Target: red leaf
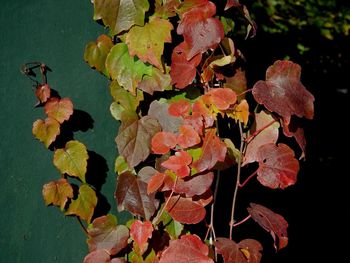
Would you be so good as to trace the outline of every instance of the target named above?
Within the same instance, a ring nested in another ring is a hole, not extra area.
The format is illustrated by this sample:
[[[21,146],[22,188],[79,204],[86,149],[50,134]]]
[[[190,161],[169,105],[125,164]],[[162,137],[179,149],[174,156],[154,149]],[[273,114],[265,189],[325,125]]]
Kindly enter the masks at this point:
[[[63,123],[66,119],[67,121],[73,113],[73,105],[70,99],[68,98],[59,99],[57,98],[51,98],[45,105],[45,112],[48,116],[53,118],[57,120],[59,123]]]
[[[204,124],[205,128],[207,128],[213,126],[215,118],[214,119],[214,114],[209,109],[204,102],[203,99],[199,99],[193,104],[192,109],[192,115],[195,116],[201,115],[204,119]]]
[[[275,213],[269,209],[261,205],[253,203],[250,203],[250,205],[247,209],[252,218],[263,228],[271,234],[274,240],[274,245],[276,250],[279,250],[287,246],[288,242],[287,230],[288,224],[286,220],[280,215]],[[277,235],[277,240],[276,238]]]
[[[157,132],[153,137],[151,141],[152,151],[157,154],[164,154],[168,153],[170,149],[172,149],[176,146],[177,142],[177,138],[176,137],[173,133],[167,132]]]
[[[156,210],[157,202],[155,199],[155,194],[147,195],[147,183],[138,179],[137,177],[129,173],[122,173],[118,178],[117,187],[115,193],[115,197],[118,204],[118,210],[122,211],[126,209],[133,214],[139,215],[149,220]]]
[[[192,162],[192,158],[190,154],[186,152],[182,151],[178,151],[180,152],[176,152],[174,156],[170,156],[170,158],[162,163],[162,166],[174,172],[178,177],[182,178],[188,176],[190,173],[190,168],[188,167]]]
[[[101,250],[97,250],[90,253],[84,258],[84,263],[111,263],[110,256],[106,250],[102,249]]]
[[[225,77],[226,81],[226,82],[224,85],[225,88],[229,88],[236,92],[236,94],[240,94],[246,90],[247,90],[247,81],[246,77],[245,72],[238,68],[235,72],[235,74],[231,77]],[[244,97],[242,94],[239,98],[243,99]]]
[[[201,140],[198,134],[191,125],[181,125],[179,129],[179,134],[177,140],[178,145],[185,149],[196,145],[201,142]]]
[[[152,222],[148,221],[143,222],[139,220],[137,220],[132,223],[130,230],[130,235],[132,238],[136,243],[140,249],[142,254],[147,250],[148,244],[147,242],[148,238],[151,238],[153,230]]]
[[[207,246],[203,244],[201,240],[198,236],[194,235],[186,235],[181,237],[181,239],[175,240],[171,240],[168,248],[163,252],[161,257],[159,263],[187,263],[191,262],[200,263],[213,263],[213,260],[208,257],[209,250]]]
[[[227,0],[224,10],[227,10],[232,7],[236,7],[241,5],[238,0]]]
[[[286,121],[282,121],[283,132],[285,136],[290,137],[294,137],[300,148],[302,152],[300,158],[298,159],[301,159],[305,157],[306,149],[306,141],[303,128],[301,128],[301,122],[299,118],[294,118],[292,117],[290,122],[289,125],[284,122]]]
[[[191,106],[191,105],[188,100],[181,99],[181,100],[174,102],[172,102],[169,106],[168,110],[170,115],[177,117],[183,116],[181,117],[183,117],[187,116],[190,110]]]
[[[211,90],[204,96],[208,97],[210,103],[214,105],[217,109],[222,110],[226,110],[237,101],[237,97],[236,93],[232,90],[228,88],[216,88]]]
[[[275,189],[275,188],[279,188],[283,189],[291,185],[295,184],[297,178],[297,174],[299,170],[299,162],[294,158],[294,154],[293,150],[286,145],[281,143],[277,146],[273,143],[269,143],[264,145],[260,147],[257,153],[257,160],[259,163],[258,174],[257,178],[262,185]]]
[[[266,72],[266,81],[259,81],[254,85],[252,93],[257,102],[264,105],[269,110],[275,112],[284,118],[284,119],[288,125],[290,121],[291,115],[295,115],[299,117],[305,117],[312,120],[314,113],[314,98],[312,94],[306,90],[300,80],[301,70],[300,66],[290,61],[276,61],[273,65],[268,68]]]
[[[162,185],[166,176],[166,174],[157,172],[154,176],[151,177],[151,178],[149,182],[148,181],[147,192],[148,194],[156,192]]]
[[[187,43],[183,42],[174,48],[172,55],[171,61],[172,61],[170,73],[171,79],[172,79],[171,84],[175,84],[176,88],[181,89],[185,88],[187,86],[192,83],[196,75],[196,68],[199,64],[201,60],[202,56],[201,54],[197,54],[190,59],[187,59],[187,52],[188,48]]]
[[[220,140],[220,139],[216,134],[216,130],[214,127],[213,129],[209,129],[205,135],[202,147],[202,153],[200,157],[197,161],[193,163],[192,167],[196,169],[198,173],[208,170],[214,167],[217,162],[222,162],[225,160],[227,149],[226,144]]]
[[[51,92],[50,86],[47,84],[40,84],[42,85],[38,85],[36,89],[35,94],[38,99],[40,103],[44,103],[50,98]]]
[[[90,252],[102,249],[112,255],[116,254],[120,251],[127,246],[128,242],[129,235],[129,231],[127,227],[123,225],[117,225],[117,220],[114,215],[108,214],[109,215],[99,217],[94,220],[88,227],[88,235],[89,237],[87,241],[89,248]]]
[[[261,259],[261,251],[263,248],[261,244],[257,241],[252,239],[247,239],[243,240],[238,244],[231,240],[226,238],[217,238],[215,245],[217,249],[218,253],[222,255],[225,263],[259,263]]]
[[[195,131],[200,135],[203,135],[203,131],[204,121],[203,116],[197,112],[193,113],[191,114],[193,115],[187,116],[185,117],[184,121],[184,125],[188,125],[192,126]]]

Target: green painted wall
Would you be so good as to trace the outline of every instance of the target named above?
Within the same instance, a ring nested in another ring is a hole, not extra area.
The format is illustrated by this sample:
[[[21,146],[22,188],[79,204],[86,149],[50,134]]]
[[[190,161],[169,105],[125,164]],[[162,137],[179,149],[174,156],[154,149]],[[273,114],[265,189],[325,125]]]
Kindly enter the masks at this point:
[[[106,182],[102,187],[102,193],[106,196],[114,211],[113,193],[115,186],[113,168],[114,158],[116,154],[114,139],[118,127],[109,112],[110,97],[106,79],[90,69],[83,60],[84,47],[87,42],[95,39],[104,29],[92,20],[93,7],[89,0],[37,0],[33,1],[22,0],[2,1],[0,12],[0,107],[0,163],[1,167],[0,202],[1,215],[0,220],[0,262],[81,262],[87,251],[84,234],[75,218],[63,216],[57,208],[45,207],[41,194],[42,185],[60,176],[52,162],[53,154],[33,138],[31,131],[33,121],[43,116],[42,109],[34,109],[35,99],[30,81],[19,72],[20,64],[31,61],[43,61],[54,71],[49,74],[49,84],[64,97],[71,97],[75,108],[89,113],[94,121],[93,128],[85,132],[76,132],[75,138],[85,143],[87,147],[105,158],[109,168]]]

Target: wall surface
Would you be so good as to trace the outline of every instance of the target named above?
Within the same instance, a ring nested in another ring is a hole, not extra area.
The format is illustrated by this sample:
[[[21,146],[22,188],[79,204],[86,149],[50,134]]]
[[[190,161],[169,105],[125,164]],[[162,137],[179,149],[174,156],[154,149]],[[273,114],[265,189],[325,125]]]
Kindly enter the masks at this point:
[[[33,121],[43,116],[42,109],[33,107],[36,102],[31,83],[19,70],[22,64],[32,61],[43,61],[54,71],[48,75],[50,85],[63,97],[70,97],[76,109],[88,113],[93,120],[93,127],[85,132],[75,132],[75,138],[83,142],[103,163],[105,159],[109,169],[105,183],[102,187],[102,192],[109,202],[114,212],[113,192],[115,188],[115,179],[113,173],[113,164],[116,153],[114,139],[118,126],[109,113],[110,96],[106,79],[90,69],[83,59],[84,46],[88,42],[94,40],[104,29],[92,20],[93,7],[90,1],[52,0],[15,0],[2,2],[0,12],[0,109],[0,163],[1,167],[0,200],[1,213],[0,222],[1,233],[0,244],[0,262],[73,262],[81,262],[87,251],[86,238],[76,219],[72,217],[66,217],[55,207],[45,207],[41,194],[42,185],[61,176],[52,163],[53,152],[49,151],[38,141],[33,138],[31,130]]]

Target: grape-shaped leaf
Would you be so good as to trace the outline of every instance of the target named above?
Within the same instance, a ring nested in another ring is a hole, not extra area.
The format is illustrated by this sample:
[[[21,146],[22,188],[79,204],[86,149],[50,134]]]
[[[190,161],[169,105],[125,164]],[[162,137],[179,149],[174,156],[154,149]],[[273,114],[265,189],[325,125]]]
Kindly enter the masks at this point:
[[[51,144],[51,143],[55,141],[56,137],[60,134],[60,126],[59,122],[52,118],[48,117],[47,119],[43,120],[39,119],[34,122],[33,125],[32,132],[35,137],[39,140],[44,143],[44,145],[48,148]]]
[[[150,153],[151,143],[151,139],[161,128],[158,122],[154,119],[148,116],[145,116],[140,119],[136,119],[130,123],[123,123],[119,130],[118,136],[116,137],[116,141],[119,153],[126,159],[128,164],[133,168],[148,157]]]
[[[114,255],[127,246],[127,242],[129,237],[129,231],[127,227],[123,225],[117,225],[117,218],[113,215],[110,214],[96,218],[89,226],[87,230],[88,230],[88,238],[87,242],[89,247],[89,252],[101,250],[107,251],[110,255]]]
[[[295,115],[299,117],[305,117],[312,120],[314,113],[314,98],[312,94],[306,90],[300,80],[301,70],[300,66],[290,61],[276,61],[273,65],[268,68],[266,72],[266,81],[259,81],[254,85],[252,93],[257,102],[264,105],[267,109],[276,113],[283,117],[288,125],[290,121],[291,115]]]
[[[102,35],[97,38],[96,42],[91,42],[86,45],[84,53],[84,59],[90,66],[94,68],[98,71],[109,77],[109,75],[106,69],[105,64],[107,56],[110,51],[110,50],[114,45],[111,38],[106,35]]]
[[[261,259],[261,252],[263,248],[261,244],[257,241],[252,239],[245,239],[238,243],[238,244],[231,240],[226,238],[217,238],[215,244],[216,250],[217,248],[218,253],[222,255],[224,259],[224,263],[259,263]]]
[[[275,188],[279,188],[283,189],[291,185],[295,184],[297,178],[297,174],[299,170],[299,164],[298,160],[294,158],[294,154],[293,150],[286,145],[281,143],[277,147],[274,143],[270,143],[261,146],[258,151],[256,155],[259,166],[257,173],[259,182],[265,186],[275,189]]]
[[[51,93],[51,89],[49,85],[47,84],[40,84],[42,85],[38,85],[35,91],[35,94],[39,101],[39,103],[45,103],[50,97]]]
[[[201,141],[200,137],[193,127],[189,125],[183,125],[179,127],[179,134],[177,140],[178,145],[185,149],[196,145],[200,143]]]
[[[173,133],[167,132],[157,132],[153,137],[151,141],[152,151],[157,154],[164,154],[168,153],[170,149],[172,149],[176,146],[177,142],[177,138]]]
[[[155,194],[147,195],[147,183],[139,179],[135,176],[130,173],[122,173],[118,178],[117,187],[115,193],[115,197],[118,204],[118,210],[122,211],[126,209],[133,214],[139,215],[148,220],[149,220],[156,210],[157,203],[155,199]]]
[[[89,224],[91,219],[94,212],[94,210],[97,204],[97,199],[95,191],[89,186],[86,184],[84,184],[80,186],[79,190],[79,194],[77,199],[72,201],[67,210],[66,215],[74,215],[78,216],[82,219],[87,221]]]
[[[112,81],[110,85],[110,92],[115,102],[121,105],[122,105],[125,110],[136,111],[136,110],[140,103],[144,98],[142,91],[137,90],[136,95],[136,96],[132,94],[119,85],[117,81]]]
[[[235,105],[233,109],[226,112],[227,116],[240,122],[244,123],[244,125],[247,125],[249,116],[249,106],[246,100],[244,98],[239,104]]]
[[[99,249],[101,250],[96,250],[92,252],[91,252],[86,256],[85,257],[83,263],[111,263],[110,255],[109,255],[108,251],[107,251],[103,249]]]
[[[255,114],[255,120],[252,128],[250,129],[253,134],[257,131],[261,131],[257,135],[252,138],[248,143],[244,157],[243,165],[257,161],[257,153],[261,145],[272,143],[276,143],[279,135],[279,129],[280,125],[277,121],[271,124],[275,119],[270,113],[263,111],[260,112]]]
[[[57,149],[54,154],[54,161],[53,159],[54,164],[62,174],[66,173],[67,174],[74,177],[78,177],[82,182],[85,182],[85,176],[87,169],[87,161],[89,157],[85,145],[77,141],[73,140],[66,143],[65,148],[61,149]]]
[[[184,99],[180,99],[180,100],[173,102],[170,104],[168,110],[170,115],[177,117],[181,117],[180,116],[184,117],[188,115],[191,108],[191,105],[189,101]]]
[[[195,168],[198,173],[208,170],[214,167],[217,162],[223,162],[225,159],[226,154],[227,150],[226,144],[220,140],[220,139],[216,134],[216,129],[211,128],[213,129],[209,129],[205,135],[202,147],[202,153],[199,159],[192,164],[192,167]]]
[[[153,229],[152,222],[148,221],[143,222],[139,220],[135,220],[132,224],[130,228],[130,235],[131,237],[135,242],[140,250],[141,255],[147,250],[148,244],[147,240],[152,236]]]
[[[139,89],[152,95],[153,95],[154,92],[159,91],[164,91],[165,89],[169,89],[171,86],[171,78],[169,74],[167,73],[163,73],[158,69],[153,67],[151,72],[150,75],[144,75],[142,81],[139,83],[138,88]]]
[[[147,190],[147,192],[148,194],[156,192],[162,185],[166,176],[166,174],[157,172],[157,173],[153,175],[150,179],[148,183]]]
[[[187,42],[183,42],[176,47],[175,47],[173,51],[171,60],[172,62],[171,66],[170,75],[172,80],[171,83],[175,85],[177,89],[182,89],[186,87],[193,82],[196,75],[196,68],[200,62],[202,57],[201,53],[194,56],[190,59],[187,59],[187,53],[188,47],[186,43]]]
[[[237,99],[236,93],[232,90],[227,88],[217,88],[210,90],[205,96],[204,94],[205,101],[213,105],[219,110],[226,110],[232,105],[236,103]]]
[[[189,175],[190,173],[190,168],[188,167],[192,162],[192,158],[190,154],[184,151],[180,151],[175,153],[175,155],[169,157],[169,159],[163,162],[162,166],[174,172],[178,177],[183,178]]]
[[[240,68],[236,70],[235,74],[231,77],[225,77],[226,81],[224,85],[225,88],[229,88],[236,92],[236,94],[240,94],[246,90],[247,90],[247,81],[246,76],[244,70],[243,72]],[[244,98],[244,96],[242,95],[238,97],[238,100]]]
[[[162,64],[161,57],[163,53],[164,47],[164,43],[171,43],[171,36],[170,32],[173,28],[172,24],[167,20],[156,17],[151,17],[149,22],[143,26],[135,26],[130,29],[126,36],[126,44],[128,45],[129,51],[131,56],[136,56],[145,63],[148,62],[153,65],[162,70],[163,69]]]
[[[187,263],[191,262],[202,263],[213,263],[212,259],[208,257],[209,252],[209,248],[204,244],[198,236],[194,235],[185,235],[180,237],[182,239],[175,240],[171,240],[168,248],[163,252],[161,257],[159,263],[174,263],[172,262],[181,263]]]
[[[176,15],[176,11],[180,3],[178,0],[156,0],[155,3],[155,14],[153,15],[166,19],[172,17]]]
[[[148,66],[138,59],[130,56],[127,45],[123,43],[117,43],[111,50],[106,60],[106,67],[108,72],[113,80],[117,80],[119,84],[129,91],[133,94],[136,94],[136,89],[137,85],[141,82],[143,75],[152,75],[152,66]]]
[[[62,178],[57,181],[53,181],[44,185],[43,188],[42,192],[44,200],[46,205],[48,205],[52,204],[60,207],[61,211],[63,211],[67,201],[68,201],[68,198],[73,198],[73,189],[72,187],[66,179]]]
[[[94,0],[94,20],[102,20],[105,25],[109,27],[112,35],[116,35],[122,32],[127,30],[134,25],[138,25],[142,26],[144,23],[145,13],[149,8],[149,4],[147,0],[132,0],[134,1],[126,0]]]
[[[254,220],[263,228],[270,233],[274,240],[274,245],[276,250],[279,250],[287,246],[288,242],[287,230],[288,226],[288,222],[280,215],[261,205],[253,203],[250,203],[250,205],[247,209],[253,220]]]
[[[188,224],[196,224],[203,220],[205,216],[206,212],[205,208],[204,207],[200,202],[201,201],[193,201],[192,198],[186,198],[179,196],[172,196],[168,202],[167,203],[166,209],[173,219],[181,223]]]
[[[171,116],[168,111],[169,106],[167,102],[165,100],[162,100],[158,101],[153,101],[150,105],[148,113],[149,116],[157,120],[161,126],[163,131],[170,132],[174,133],[178,131],[179,126],[181,126],[183,122],[182,118]]]
[[[66,119],[67,121],[73,113],[73,105],[70,99],[68,98],[58,99],[60,98],[51,98],[45,105],[45,113],[50,117],[56,119],[59,123],[63,123]]]
[[[192,107],[192,116],[198,116],[198,115],[202,116],[205,128],[209,128],[209,127],[213,126],[215,119],[215,114],[208,108],[203,99],[203,96],[196,100]]]

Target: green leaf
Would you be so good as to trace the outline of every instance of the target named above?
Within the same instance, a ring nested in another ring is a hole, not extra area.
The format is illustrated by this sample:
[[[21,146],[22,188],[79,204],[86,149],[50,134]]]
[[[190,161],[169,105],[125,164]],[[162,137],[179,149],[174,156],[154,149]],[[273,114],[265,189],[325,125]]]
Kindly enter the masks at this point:
[[[117,81],[112,81],[110,85],[110,92],[115,102],[121,105],[126,110],[136,111],[136,110],[139,105],[140,101],[142,101],[144,98],[142,91],[138,90],[137,89],[136,96],[135,96],[125,89],[119,85]]]
[[[39,140],[44,143],[44,145],[48,148],[60,133],[60,126],[59,122],[54,119],[50,117],[46,118],[48,119],[43,120],[39,119],[34,122],[33,125],[32,132],[35,137]]]
[[[77,199],[72,201],[66,213],[66,215],[74,215],[78,216],[82,219],[87,221],[89,224],[91,219],[94,212],[94,210],[97,204],[97,199],[95,191],[90,187],[86,184],[84,184],[80,186],[79,190],[79,194]]]
[[[109,75],[106,69],[105,64],[106,59],[108,54],[110,50],[114,45],[111,38],[106,35],[102,35],[97,38],[96,43],[95,41],[91,42],[86,45],[84,55],[84,59],[91,67],[96,68],[96,70],[102,73],[108,77],[109,77]]]
[[[160,219],[160,220],[165,228],[166,231],[172,239],[178,239],[184,228],[184,225],[175,220],[173,220],[169,213],[166,211],[164,211]]]
[[[149,8],[149,4],[147,0],[94,0],[94,20],[102,20],[105,25],[110,28],[111,35],[116,35],[123,31],[130,29],[134,24],[142,26],[144,23],[145,13]]]
[[[173,28],[172,24],[167,20],[156,17],[152,17],[149,22],[142,27],[138,26],[131,28],[126,37],[126,43],[128,46],[131,57],[137,55],[138,58],[144,62],[148,62],[153,65],[162,70],[163,69],[162,64],[161,57],[163,53],[164,47],[164,43],[171,43],[171,36],[170,32]]]
[[[66,143],[65,148],[61,149],[57,149],[54,154],[54,161],[53,159],[54,164],[62,174],[66,173],[67,174],[74,177],[78,177],[81,181],[85,183],[85,176],[87,169],[87,161],[89,157],[85,145],[77,141],[73,140]]]
[[[57,181],[53,181],[48,183],[43,186],[42,194],[46,205],[48,205],[52,204],[60,207],[61,211],[63,211],[67,201],[68,201],[68,198],[73,198],[73,189],[72,187],[66,179],[62,178]]]
[[[117,43],[111,50],[106,60],[106,64],[107,70],[113,80],[117,80],[119,84],[136,96],[136,87],[141,81],[144,75],[152,75],[152,66],[148,66],[138,59],[136,57],[132,58],[129,53],[127,45],[123,43]]]
[[[226,35],[234,29],[235,23],[233,19],[225,17],[221,16],[223,17],[220,17],[220,20],[223,25],[225,35]]]
[[[136,174],[135,170],[130,168],[128,164],[123,156],[118,156],[115,161],[115,173],[117,173],[119,175],[126,172],[130,172],[134,174]]]

